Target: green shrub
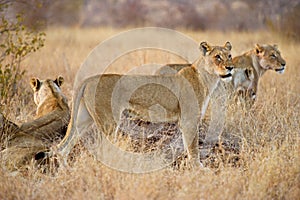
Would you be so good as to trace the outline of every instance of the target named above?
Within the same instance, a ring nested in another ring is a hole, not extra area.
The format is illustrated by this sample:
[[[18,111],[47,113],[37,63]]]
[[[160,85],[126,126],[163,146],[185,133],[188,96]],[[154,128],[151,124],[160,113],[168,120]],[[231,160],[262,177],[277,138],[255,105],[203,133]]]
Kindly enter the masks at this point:
[[[20,81],[26,72],[20,67],[22,62],[29,54],[38,50],[44,46],[45,37],[45,33],[41,32],[35,32],[29,29],[22,24],[23,20],[22,15],[18,14],[12,21],[7,19],[4,14],[2,15],[0,25],[0,99],[0,111],[2,111],[4,105],[9,106],[11,100],[18,92],[21,88]],[[8,4],[0,4],[0,13],[5,11],[9,6]]]

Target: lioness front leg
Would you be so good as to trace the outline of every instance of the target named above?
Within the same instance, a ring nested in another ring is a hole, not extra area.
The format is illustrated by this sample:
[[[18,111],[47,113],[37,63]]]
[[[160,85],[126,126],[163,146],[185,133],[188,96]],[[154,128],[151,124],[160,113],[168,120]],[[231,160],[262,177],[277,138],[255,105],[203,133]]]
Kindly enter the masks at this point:
[[[198,143],[199,141],[199,137],[196,135],[193,140],[193,141],[190,146],[189,146],[187,150],[188,150],[188,156],[190,163],[191,161],[192,166],[199,167],[203,167],[202,163],[200,162],[199,149]]]
[[[184,147],[187,152],[188,156],[188,161],[192,168],[193,167],[203,167],[202,162],[201,164],[199,157],[200,159],[199,152],[199,148],[198,144],[199,140],[198,134],[196,134],[192,131],[188,130],[186,131],[182,130],[183,136],[183,141]]]
[[[226,123],[226,118],[227,104],[227,100],[228,96],[227,93],[226,88],[222,86],[218,87],[212,97],[214,99],[212,100],[211,101],[211,113],[209,125],[206,135],[204,143],[206,145],[210,148],[220,143],[223,130]]]

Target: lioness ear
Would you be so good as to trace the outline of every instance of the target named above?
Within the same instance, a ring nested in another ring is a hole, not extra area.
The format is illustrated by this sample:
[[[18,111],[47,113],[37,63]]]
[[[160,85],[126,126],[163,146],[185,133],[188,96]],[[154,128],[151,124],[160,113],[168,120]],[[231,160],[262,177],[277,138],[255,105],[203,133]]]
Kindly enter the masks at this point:
[[[210,50],[212,49],[210,45],[207,44],[207,42],[201,42],[200,45],[199,49],[203,51],[203,55],[205,56],[208,51],[212,51]]]
[[[226,49],[230,51],[232,48],[232,46],[230,42],[228,41],[227,41],[224,46]]]
[[[57,79],[55,79],[54,83],[59,87],[63,84],[64,80],[65,79],[61,76],[58,76]]]
[[[256,44],[255,47],[256,54],[258,54],[262,52],[263,52],[264,48],[263,50],[263,47],[258,44]]]
[[[276,44],[274,44],[273,47],[277,50],[278,49],[278,45]]]
[[[41,83],[39,79],[35,78],[31,78],[30,82],[31,88],[35,91],[39,90]]]

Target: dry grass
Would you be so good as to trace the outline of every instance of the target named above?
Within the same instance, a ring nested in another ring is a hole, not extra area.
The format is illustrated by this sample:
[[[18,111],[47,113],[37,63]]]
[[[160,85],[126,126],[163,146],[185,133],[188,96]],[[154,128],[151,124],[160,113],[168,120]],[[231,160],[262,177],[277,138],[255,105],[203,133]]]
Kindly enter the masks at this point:
[[[97,161],[83,149],[79,146],[75,147],[80,150],[69,169],[60,169],[55,175],[43,174],[37,172],[33,164],[28,166],[29,169],[22,173],[8,172],[1,166],[0,171],[0,199],[156,199],[299,199],[300,193],[300,162],[299,158],[300,108],[300,60],[299,55],[300,45],[265,32],[247,33],[193,32],[182,30],[197,41],[208,41],[213,44],[223,44],[228,40],[233,44],[233,56],[243,52],[253,47],[255,43],[277,43],[287,63],[286,74],[280,75],[268,71],[260,83],[258,100],[252,111],[247,113],[231,122],[236,126],[230,131],[242,139],[241,149],[238,162],[234,166],[225,160],[221,153],[215,157],[214,166],[211,172],[168,168],[163,170],[145,174],[130,174],[121,172],[108,168]],[[75,75],[81,64],[90,51],[101,41],[121,31],[107,28],[81,30],[77,29],[61,29],[53,28],[47,31],[47,40],[44,48],[27,59],[23,66],[27,71],[28,81],[31,76],[43,78],[55,77],[59,74],[64,75],[66,83],[62,89],[71,100],[72,86]],[[22,106],[20,115],[15,107],[10,109],[10,119],[19,123],[31,118],[32,114],[33,103],[25,104],[21,99],[16,103],[16,107]]]

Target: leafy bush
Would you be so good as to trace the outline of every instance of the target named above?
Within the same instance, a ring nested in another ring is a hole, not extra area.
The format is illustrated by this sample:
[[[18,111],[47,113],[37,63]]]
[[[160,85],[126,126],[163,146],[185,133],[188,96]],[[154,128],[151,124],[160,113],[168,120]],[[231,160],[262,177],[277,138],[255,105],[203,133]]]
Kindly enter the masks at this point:
[[[22,24],[23,20],[22,15],[18,14],[12,21],[8,20],[3,14],[1,18],[0,29],[0,98],[0,111],[2,111],[4,105],[9,106],[10,101],[17,93],[20,88],[20,84],[19,83],[25,73],[25,71],[21,69],[21,64],[24,59],[31,53],[36,51],[44,46],[45,37],[45,33],[41,32],[36,32],[32,31],[27,28]],[[0,4],[0,12],[4,12],[9,6],[9,4]]]

